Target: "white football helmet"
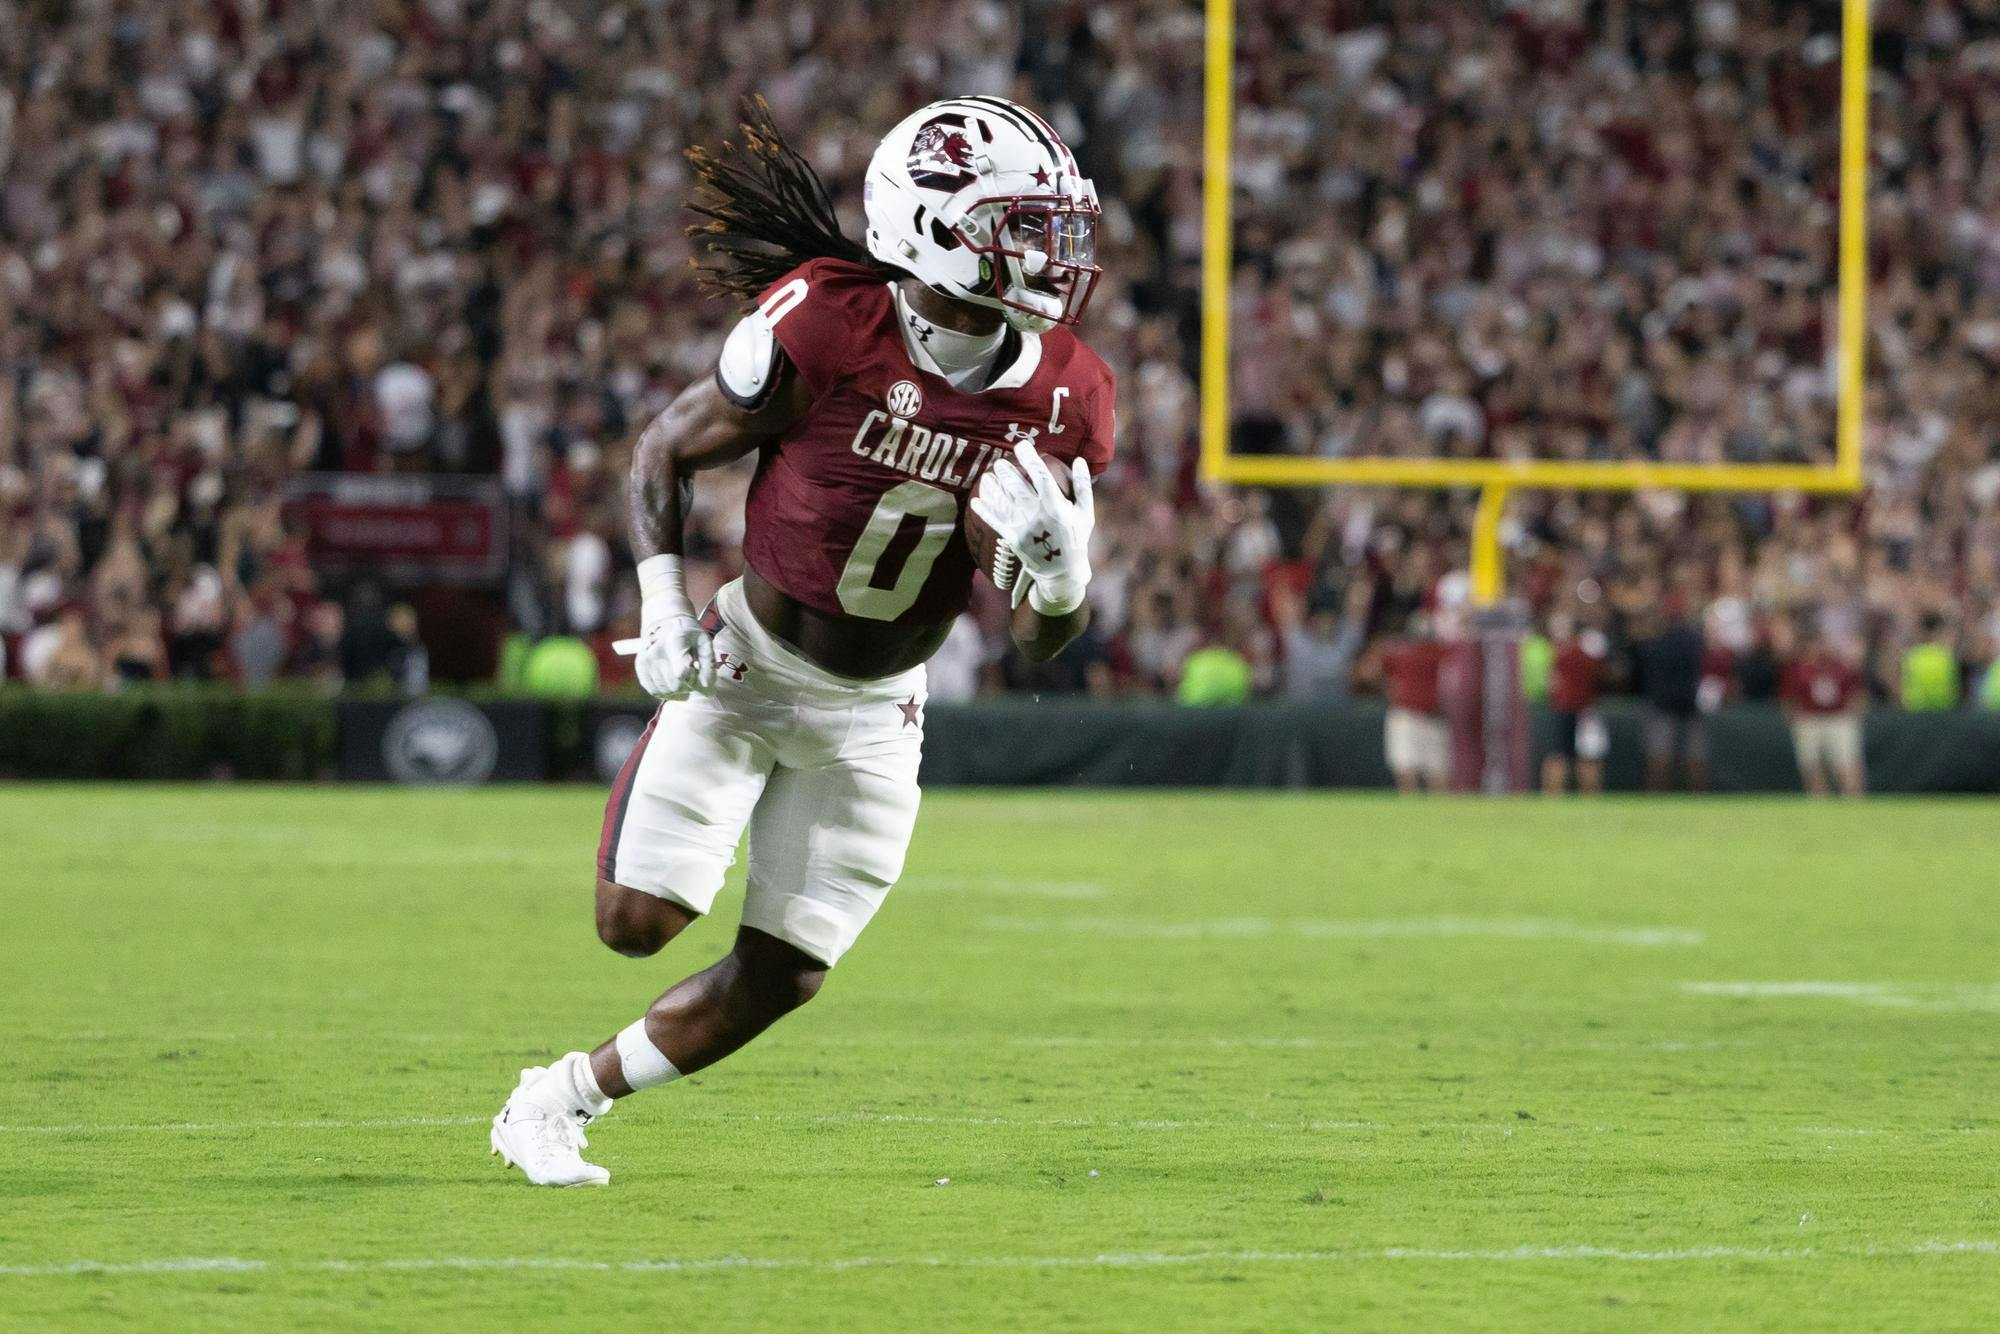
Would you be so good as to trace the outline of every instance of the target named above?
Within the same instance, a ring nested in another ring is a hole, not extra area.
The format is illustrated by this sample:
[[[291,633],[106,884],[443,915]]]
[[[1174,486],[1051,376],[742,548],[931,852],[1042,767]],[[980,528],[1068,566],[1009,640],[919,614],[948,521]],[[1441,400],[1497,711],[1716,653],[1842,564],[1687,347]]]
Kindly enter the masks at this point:
[[[1094,261],[1095,229],[1100,210],[1093,184],[1079,173],[1075,159],[1053,129],[1034,112],[997,96],[971,96],[938,101],[913,113],[888,133],[871,159],[864,182],[868,249],[877,259],[903,269],[945,296],[998,309],[1016,330],[1039,333],[1080,319],[1101,271]]]

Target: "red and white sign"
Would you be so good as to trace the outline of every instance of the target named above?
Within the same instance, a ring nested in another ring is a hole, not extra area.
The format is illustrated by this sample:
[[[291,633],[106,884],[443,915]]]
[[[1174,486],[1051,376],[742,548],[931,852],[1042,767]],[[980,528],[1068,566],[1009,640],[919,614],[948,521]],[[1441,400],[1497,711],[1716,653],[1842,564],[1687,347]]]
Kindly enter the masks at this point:
[[[484,478],[383,477],[370,475],[309,474],[292,482],[285,510],[304,530],[310,559],[316,568],[375,571],[391,577],[464,581],[498,580],[504,573],[507,549],[504,501],[497,480]]]

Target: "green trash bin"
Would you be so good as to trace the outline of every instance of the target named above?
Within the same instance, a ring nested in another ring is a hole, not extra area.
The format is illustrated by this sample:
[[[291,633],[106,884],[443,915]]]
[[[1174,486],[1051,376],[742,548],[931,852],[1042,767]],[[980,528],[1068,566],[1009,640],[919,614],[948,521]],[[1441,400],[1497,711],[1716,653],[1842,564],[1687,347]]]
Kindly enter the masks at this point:
[[[1251,671],[1248,663],[1237,651],[1221,646],[1211,646],[1195,650],[1186,660],[1177,692],[1178,703],[1192,707],[1241,704],[1248,700],[1251,688]]]
[[[521,687],[529,694],[545,698],[587,698],[596,692],[598,681],[598,665],[594,654],[582,640],[567,635],[542,639],[530,649],[522,665]]]

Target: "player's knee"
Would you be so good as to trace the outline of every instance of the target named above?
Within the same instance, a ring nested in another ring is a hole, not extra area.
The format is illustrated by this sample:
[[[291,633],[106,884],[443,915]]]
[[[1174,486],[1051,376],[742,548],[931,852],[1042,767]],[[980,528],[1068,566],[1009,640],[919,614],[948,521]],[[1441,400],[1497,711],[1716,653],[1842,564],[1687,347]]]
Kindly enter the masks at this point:
[[[827,975],[824,968],[813,967],[793,970],[773,981],[773,1002],[787,1012],[800,1008],[818,994]]]
[[[600,907],[597,919],[597,930],[601,941],[616,953],[634,958],[649,957],[663,948],[672,937],[673,932],[662,923],[614,910],[608,912]]]
[[[597,887],[596,924],[599,937],[607,947],[627,957],[642,958],[656,954],[692,920],[692,913],[678,905],[657,897],[600,880]]]
[[[767,1023],[805,1005],[819,992],[827,972],[820,965],[773,966],[766,964],[740,967],[737,976],[739,999],[745,1008]]]
[[[766,1023],[802,1007],[819,992],[825,978],[825,969],[816,967],[784,970],[763,970],[745,973],[742,977],[747,1007]]]
[[[828,972],[824,964],[794,947],[746,928],[740,935],[732,956],[736,965],[736,981],[745,1003],[759,1013],[775,1018],[803,1006],[819,993]]]

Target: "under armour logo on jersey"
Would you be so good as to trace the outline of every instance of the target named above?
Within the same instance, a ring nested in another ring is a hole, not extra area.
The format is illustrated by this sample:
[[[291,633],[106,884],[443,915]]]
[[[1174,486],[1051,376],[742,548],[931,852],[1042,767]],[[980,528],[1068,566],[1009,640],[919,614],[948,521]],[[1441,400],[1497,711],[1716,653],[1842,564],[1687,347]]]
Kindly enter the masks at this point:
[[[885,400],[888,411],[893,416],[907,419],[916,417],[922,407],[922,395],[918,386],[911,380],[900,380],[893,384],[888,391]]]
[[[1023,427],[1017,423],[1010,423],[1004,440],[1009,444],[1024,442],[1032,445],[1040,433],[1039,428],[1029,427]]]
[[[727,674],[733,681],[741,682],[747,674],[748,664],[726,652],[718,652],[715,658],[715,664],[719,674]]]
[[[907,322],[909,327],[920,344],[927,344],[933,332],[933,327],[925,323],[917,315],[909,315]]]

